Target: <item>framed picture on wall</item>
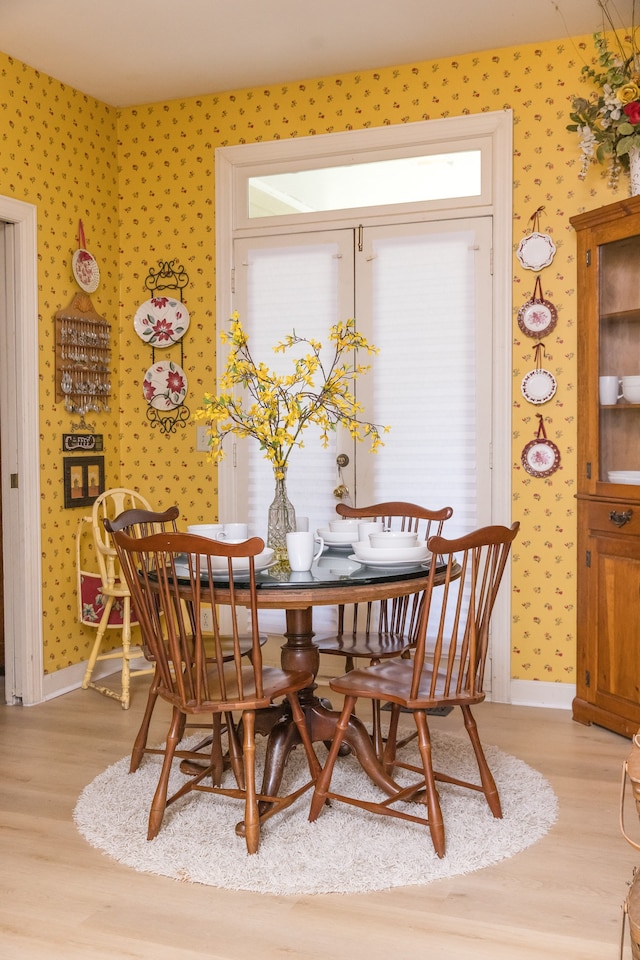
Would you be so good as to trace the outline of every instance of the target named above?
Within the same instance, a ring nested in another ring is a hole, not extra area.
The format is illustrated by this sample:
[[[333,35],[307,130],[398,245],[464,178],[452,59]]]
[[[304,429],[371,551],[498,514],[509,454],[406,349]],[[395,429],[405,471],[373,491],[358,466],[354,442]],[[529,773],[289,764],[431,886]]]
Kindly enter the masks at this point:
[[[104,492],[104,456],[88,456],[86,457],[63,457],[64,497],[64,507],[68,508],[91,505],[100,494]]]

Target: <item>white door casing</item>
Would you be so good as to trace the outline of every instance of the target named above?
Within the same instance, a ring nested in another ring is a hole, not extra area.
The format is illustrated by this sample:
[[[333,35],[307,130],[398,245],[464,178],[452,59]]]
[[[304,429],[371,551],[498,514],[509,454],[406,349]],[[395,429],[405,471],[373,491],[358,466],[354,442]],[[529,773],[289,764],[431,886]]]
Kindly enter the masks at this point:
[[[490,138],[488,191],[475,202],[457,202],[455,216],[491,216],[493,220],[493,337],[492,368],[493,404],[491,418],[492,448],[491,452],[492,480],[491,506],[492,522],[507,523],[511,515],[511,357],[512,153],[512,116],[509,111],[318,136],[216,149],[216,237],[218,325],[220,329],[233,309],[232,239],[243,236],[282,233],[291,229],[292,222],[259,226],[248,224],[244,212],[246,208],[246,170],[268,169],[283,163],[309,165],[329,156],[346,163],[363,162],[374,150],[429,144]],[[492,699],[508,703],[511,698],[510,654],[511,606],[510,573],[507,569],[494,611],[493,626]],[[222,472],[219,478],[219,511],[225,515],[234,503],[231,479]],[[377,215],[375,210],[362,211],[362,216],[349,209],[343,218],[352,221],[356,217],[369,226],[389,222],[389,215]],[[445,212],[446,204],[438,203],[430,210],[414,214],[415,219],[436,221],[452,215]],[[324,227],[338,225],[339,218],[326,214],[318,218]]]

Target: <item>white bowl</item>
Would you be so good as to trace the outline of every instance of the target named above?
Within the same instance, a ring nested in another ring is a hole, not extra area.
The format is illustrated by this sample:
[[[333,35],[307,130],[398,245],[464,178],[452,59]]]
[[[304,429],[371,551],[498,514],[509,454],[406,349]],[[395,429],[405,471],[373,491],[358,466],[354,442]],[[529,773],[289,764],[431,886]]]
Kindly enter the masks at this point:
[[[187,533],[206,537],[209,539],[218,539],[218,535],[223,531],[224,525],[220,523],[215,524],[195,524],[187,526]]]
[[[357,529],[359,524],[363,521],[361,519],[351,518],[343,518],[343,519],[331,521],[329,523],[329,528],[332,533],[341,533],[349,532],[352,538]]]
[[[270,565],[273,560],[274,554],[274,549],[266,547],[262,552],[255,557],[255,567],[256,571],[263,569]],[[211,556],[211,562],[212,570],[228,572],[228,567],[227,558],[220,556]],[[234,571],[244,572],[248,572],[249,568],[249,558],[245,557],[232,558],[232,567]],[[206,569],[206,563],[207,559],[206,555],[202,555],[201,562],[203,569]]]
[[[416,546],[418,541],[418,535],[416,532],[402,531],[380,531],[369,534],[369,541],[371,546],[377,549],[381,548],[385,549],[401,547],[407,547]]]
[[[334,545],[351,544],[354,538],[354,530],[350,528],[348,531],[333,532],[330,528],[318,528],[317,535],[324,540],[327,545]]]
[[[426,559],[430,552],[425,541],[419,541],[415,546],[407,547],[391,547],[386,549],[373,547],[369,544],[357,541],[353,543],[354,554],[359,560],[366,561],[416,562],[420,562]]]
[[[608,478],[609,482],[616,483],[640,485],[640,471],[610,471],[608,474]]]

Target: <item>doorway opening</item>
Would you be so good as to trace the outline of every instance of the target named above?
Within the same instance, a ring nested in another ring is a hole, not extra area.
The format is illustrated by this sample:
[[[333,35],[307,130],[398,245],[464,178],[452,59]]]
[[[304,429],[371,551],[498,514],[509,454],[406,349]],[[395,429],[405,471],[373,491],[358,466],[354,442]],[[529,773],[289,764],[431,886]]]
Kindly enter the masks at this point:
[[[4,565],[5,703],[30,705],[43,701],[42,581],[40,521],[40,501],[38,335],[36,206],[0,195],[0,222],[3,238],[1,263],[0,310],[0,446],[2,466],[1,496],[3,509],[2,548]]]

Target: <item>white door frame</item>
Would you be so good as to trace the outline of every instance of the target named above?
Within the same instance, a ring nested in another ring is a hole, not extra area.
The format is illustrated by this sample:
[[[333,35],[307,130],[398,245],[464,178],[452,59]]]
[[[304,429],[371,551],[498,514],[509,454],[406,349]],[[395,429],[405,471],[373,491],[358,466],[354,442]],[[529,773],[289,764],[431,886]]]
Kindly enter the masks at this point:
[[[506,110],[483,114],[432,120],[385,127],[217,148],[215,152],[216,242],[216,298],[217,320],[221,328],[233,308],[232,237],[244,232],[236,227],[240,211],[246,210],[246,199],[242,189],[241,168],[258,163],[265,165],[284,156],[300,161],[344,154],[350,164],[368,150],[405,144],[448,142],[458,139],[490,138],[492,154],[490,194],[491,202],[486,209],[474,208],[476,215],[489,214],[493,216],[494,313],[493,374],[494,402],[493,410],[492,489],[492,512],[495,523],[509,523],[511,515],[512,311],[512,200],[513,162],[512,111]],[[511,703],[511,568],[507,566],[492,618],[492,635],[501,639],[492,648],[491,679],[491,700]],[[224,515],[233,497],[226,478],[219,475],[219,509]],[[347,216],[353,220],[353,211],[347,211]],[[465,209],[459,215],[470,215]],[[432,218],[439,217],[436,209]]]
[[[2,479],[5,647],[5,698],[7,703],[30,705],[41,702],[43,698],[42,568],[41,563],[38,336],[37,242],[37,208],[33,205],[0,195],[0,220],[13,225],[6,235],[12,247],[8,259],[13,261],[13,308],[7,311],[8,321],[0,331],[0,440],[2,452]]]

